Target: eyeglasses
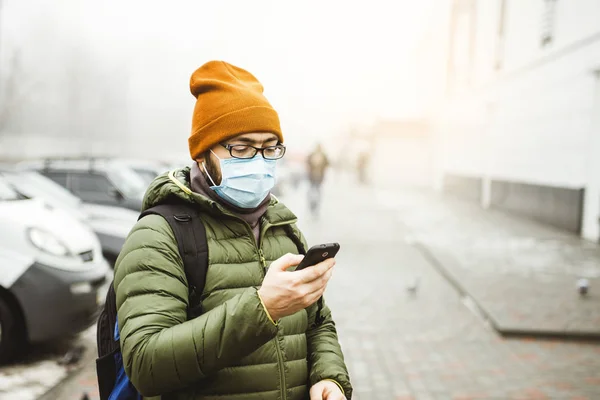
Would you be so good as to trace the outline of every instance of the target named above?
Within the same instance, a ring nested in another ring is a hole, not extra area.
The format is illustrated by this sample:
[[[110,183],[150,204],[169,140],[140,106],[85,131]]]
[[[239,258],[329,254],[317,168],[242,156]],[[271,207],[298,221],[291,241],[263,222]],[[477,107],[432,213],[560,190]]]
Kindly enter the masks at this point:
[[[244,159],[250,159],[256,156],[256,154],[260,151],[263,158],[269,160],[275,160],[280,159],[285,155],[286,147],[282,144],[260,148],[249,145],[243,145],[219,144],[228,150],[230,154],[233,158]]]

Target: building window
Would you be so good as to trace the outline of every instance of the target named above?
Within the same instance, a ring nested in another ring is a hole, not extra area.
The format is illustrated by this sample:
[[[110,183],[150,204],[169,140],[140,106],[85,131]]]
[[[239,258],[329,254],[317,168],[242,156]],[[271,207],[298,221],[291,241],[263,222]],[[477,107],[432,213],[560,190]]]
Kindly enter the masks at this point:
[[[543,47],[547,46],[551,44],[553,40],[555,19],[556,4],[558,0],[542,0],[544,4],[542,19],[542,25],[541,46]]]
[[[454,92],[455,88],[461,90],[469,87],[473,75],[476,21],[476,0],[454,0],[451,13],[448,66],[448,84],[447,89],[449,93]]]
[[[505,35],[506,23],[506,6],[507,0],[500,0],[500,6],[498,24],[498,32],[495,62],[495,69],[498,70],[502,69],[504,48]]]

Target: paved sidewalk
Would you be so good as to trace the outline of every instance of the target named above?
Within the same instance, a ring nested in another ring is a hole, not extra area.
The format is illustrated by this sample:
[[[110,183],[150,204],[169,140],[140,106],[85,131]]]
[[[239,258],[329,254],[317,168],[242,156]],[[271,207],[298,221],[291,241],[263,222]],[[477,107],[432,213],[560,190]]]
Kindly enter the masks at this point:
[[[493,210],[485,211],[475,204],[429,193],[408,190],[395,192],[378,191],[379,201],[389,209],[395,210],[398,221],[410,229],[412,233],[405,239],[423,249],[430,259],[459,289],[471,296],[497,330],[506,334],[529,334],[536,335],[600,337],[600,246],[551,227]],[[587,296],[580,296],[576,287],[577,280],[583,277],[589,280],[591,289]]]
[[[85,359],[95,352],[95,326],[90,328],[73,338],[60,341],[34,345],[20,361],[11,365],[3,365],[0,369],[0,400],[35,400],[53,388],[59,385],[87,361],[82,360],[81,363],[68,366],[59,365],[59,361],[63,358],[66,352],[75,347],[81,347],[85,348],[84,355]],[[57,399],[61,397],[53,397]]]
[[[383,205],[374,198],[374,189],[327,182],[325,193],[321,219],[311,219],[307,212],[306,193],[302,190],[288,193],[283,200],[300,216],[300,226],[311,244],[337,240],[342,246],[334,274],[325,296],[333,314],[355,391],[354,400],[600,400],[600,344],[590,343],[501,337],[470,309],[468,303],[412,243],[421,233],[398,221],[400,199],[383,196],[394,205]],[[87,392],[91,400],[97,400],[93,360],[80,372],[41,400],[81,400],[82,392]],[[420,277],[417,291],[407,290]],[[427,225],[427,213],[421,211],[420,216]]]

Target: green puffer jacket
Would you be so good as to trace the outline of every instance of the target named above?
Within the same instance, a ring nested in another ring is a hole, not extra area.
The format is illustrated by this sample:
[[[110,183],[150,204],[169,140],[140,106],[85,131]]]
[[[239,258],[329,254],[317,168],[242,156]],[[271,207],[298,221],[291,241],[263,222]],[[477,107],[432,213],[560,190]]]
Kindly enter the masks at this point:
[[[115,285],[122,352],[126,372],[137,389],[147,398],[154,396],[172,399],[234,400],[294,400],[307,399],[310,386],[324,379],[334,380],[343,388],[347,399],[351,398],[352,389],[330,311],[325,304],[322,312],[325,322],[315,326],[316,304],[293,315],[281,319],[277,326],[269,319],[257,294],[268,264],[288,252],[298,253],[296,247],[281,226],[296,223],[296,217],[281,203],[273,199],[261,221],[260,244],[256,242],[249,225],[217,203],[189,190],[189,167],[157,178],[148,189],[144,201],[145,210],[173,196],[195,203],[201,209],[208,239],[209,265],[202,303],[203,315],[187,321],[188,285],[174,236],[167,222],[160,216],[150,215],[143,218],[134,226],[117,261],[115,269]]]

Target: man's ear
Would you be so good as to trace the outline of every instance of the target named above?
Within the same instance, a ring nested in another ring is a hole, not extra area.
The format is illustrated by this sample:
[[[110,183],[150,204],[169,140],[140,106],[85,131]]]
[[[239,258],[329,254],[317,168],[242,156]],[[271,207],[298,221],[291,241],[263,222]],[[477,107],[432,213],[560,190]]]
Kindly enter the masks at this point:
[[[210,150],[208,150],[199,155],[198,156],[195,160],[200,166],[201,166],[204,161],[207,164],[209,164],[210,160],[210,156],[211,154]]]

